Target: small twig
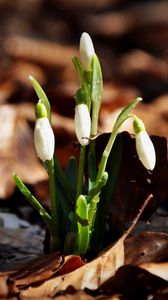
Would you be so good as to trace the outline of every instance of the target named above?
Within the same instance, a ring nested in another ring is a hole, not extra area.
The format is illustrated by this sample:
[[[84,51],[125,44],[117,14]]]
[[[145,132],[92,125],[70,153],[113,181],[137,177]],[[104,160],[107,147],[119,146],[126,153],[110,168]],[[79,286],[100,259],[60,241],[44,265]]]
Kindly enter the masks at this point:
[[[153,197],[153,194],[150,194],[145,200],[142,206],[139,210],[138,214],[137,215],[133,221],[131,226],[129,228],[125,233],[124,235],[125,237],[126,238],[134,228],[138,221],[142,213],[149,202]]]

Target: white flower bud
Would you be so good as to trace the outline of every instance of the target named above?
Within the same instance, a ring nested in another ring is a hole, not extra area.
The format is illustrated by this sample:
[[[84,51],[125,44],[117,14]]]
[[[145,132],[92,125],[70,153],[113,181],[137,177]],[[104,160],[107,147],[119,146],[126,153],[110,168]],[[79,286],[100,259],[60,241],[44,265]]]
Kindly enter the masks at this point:
[[[34,139],[35,147],[37,155],[42,161],[51,160],[54,154],[55,142],[54,134],[51,126],[49,121],[47,117],[43,117],[41,118],[37,118],[35,125],[34,134]]]
[[[155,166],[156,162],[156,156],[154,147],[152,142],[147,132],[146,131],[144,124],[142,120],[135,116],[134,115],[133,129],[134,127],[136,142],[136,150],[139,158],[142,163],[147,170],[153,170]]]
[[[86,146],[89,142],[90,135],[91,129],[91,123],[90,114],[88,108],[86,104],[77,104],[75,108],[75,120],[74,118],[75,126],[75,130],[77,138],[79,142],[82,146]]]
[[[155,166],[156,162],[156,156],[154,147],[152,142],[147,132],[143,130],[143,131],[138,132],[136,135],[136,150],[139,158],[142,163],[147,170],[153,170]]]
[[[93,44],[91,39],[88,33],[84,32],[81,36],[80,41],[80,59],[84,68],[85,71],[90,71],[91,67],[91,61],[92,57],[95,53]]]

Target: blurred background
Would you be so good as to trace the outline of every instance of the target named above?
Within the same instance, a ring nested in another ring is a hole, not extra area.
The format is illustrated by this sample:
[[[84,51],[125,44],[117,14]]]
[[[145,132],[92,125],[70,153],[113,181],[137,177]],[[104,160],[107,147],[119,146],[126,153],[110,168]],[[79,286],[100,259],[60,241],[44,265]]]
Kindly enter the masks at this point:
[[[24,201],[22,196],[16,190],[12,178],[12,172],[16,172],[31,189],[35,195],[45,203],[47,203],[48,187],[46,182],[47,176],[40,161],[36,157],[33,144],[34,108],[37,98],[27,76],[32,75],[40,82],[51,102],[53,113],[53,125],[56,136],[56,151],[62,165],[65,166],[68,156],[76,151],[73,143],[75,140],[73,118],[75,105],[74,96],[79,84],[76,72],[72,62],[73,56],[78,55],[79,40],[82,32],[87,31],[92,38],[95,48],[101,62],[104,81],[104,98],[100,116],[100,132],[107,132],[111,130],[113,121],[121,108],[137,96],[141,96],[144,100],[136,110],[137,115],[143,119],[150,134],[162,136],[168,136],[168,1],[128,0],[73,0],[69,1],[63,0],[0,0],[0,203],[1,211],[5,212],[9,206],[11,211],[18,213],[18,208]],[[131,127],[128,123],[124,129],[131,131]]]

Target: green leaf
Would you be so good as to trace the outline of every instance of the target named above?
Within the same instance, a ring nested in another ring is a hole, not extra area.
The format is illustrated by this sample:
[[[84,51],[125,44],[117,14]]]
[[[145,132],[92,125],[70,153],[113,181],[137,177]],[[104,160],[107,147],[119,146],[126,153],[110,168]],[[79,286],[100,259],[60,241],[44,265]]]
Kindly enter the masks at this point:
[[[101,101],[102,103],[103,93],[103,82],[101,68],[99,61],[99,60],[96,54],[92,57],[91,66],[92,71],[91,86],[91,97],[92,101],[98,102],[100,107]]]
[[[84,88],[85,92],[87,90],[86,81],[84,73],[84,70],[82,64],[79,59],[78,57],[74,57],[72,60],[73,63],[79,76],[81,84]]]
[[[85,196],[84,195],[80,195],[77,200],[76,205],[76,217],[78,229],[77,238],[77,252],[80,254],[85,254],[89,246],[89,234],[88,215],[88,208]]]
[[[94,141],[95,142],[91,142],[89,146],[90,146],[90,150],[88,156],[88,170],[89,182],[88,186],[89,192],[95,185],[97,173],[96,159],[95,154],[95,145],[92,145],[96,142]]]
[[[65,175],[68,180],[71,187],[74,192],[76,191],[76,187],[77,175],[77,161],[75,157],[73,156],[69,158],[67,166],[66,165]]]
[[[97,135],[98,122],[99,116],[99,112],[101,104],[103,97],[103,82],[101,68],[97,55],[95,54],[92,58],[91,67],[92,71],[91,76],[90,91],[92,110],[92,121],[91,136],[93,136],[93,137]]]
[[[89,210],[89,214],[88,219],[89,223],[90,235],[91,235],[94,229],[95,220],[97,211],[97,206],[100,200],[100,198],[99,194],[96,194],[92,199],[90,203]]]
[[[47,115],[50,122],[51,122],[51,110],[50,103],[44,91],[38,82],[34,77],[30,76],[29,77],[29,78],[31,82],[38,97],[38,98],[42,100],[44,105],[45,105],[47,111]]]
[[[108,173],[108,179],[106,185],[104,186],[100,195],[100,201],[98,205],[95,223],[94,230],[91,241],[91,247],[93,251],[97,252],[101,251],[102,247],[104,247],[103,242],[104,238],[105,228],[110,206],[112,202],[112,199],[116,184],[120,167],[122,157],[123,149],[123,142],[122,135],[118,134],[111,152],[109,156],[106,169]]]
[[[72,202],[74,202],[75,195],[75,191],[73,189],[71,185],[71,180],[73,180],[72,178],[68,178],[64,173],[56,157],[54,157],[55,165],[54,163],[55,170],[55,174],[56,186],[58,182],[65,194],[69,196],[66,198],[70,200],[69,201],[72,205]]]
[[[138,97],[135,99],[122,110],[117,119],[114,125],[113,130],[114,131],[118,130],[119,128],[122,124],[129,116],[130,113],[141,100],[142,102],[142,98],[140,97]]]
[[[76,103],[77,105],[82,104],[86,104],[87,106],[87,99],[86,94],[83,88],[81,88],[77,90],[75,97]]]
[[[130,113],[135,106],[141,101],[142,101],[142,98],[139,97],[139,98],[134,99],[131,103],[124,108],[119,115],[115,123],[109,139],[107,144],[103,152],[99,167],[99,169],[97,177],[96,182],[98,182],[104,172],[105,171],[107,162],[114,143],[118,133],[118,131],[123,122],[131,116]]]
[[[102,188],[106,185],[108,178],[108,173],[106,172],[105,171],[101,178],[95,186],[91,189],[89,193],[86,197],[87,203],[90,203],[95,196],[101,192]]]
[[[22,181],[19,176],[17,176],[14,172],[13,177],[13,178],[17,187],[18,187],[20,191],[24,196],[30,203],[38,212],[40,214],[48,228],[51,233],[52,231],[52,226],[51,217],[44,208],[39,202],[32,194],[28,188],[26,187]]]
[[[62,210],[63,213],[66,220],[67,225],[68,224],[70,220],[69,219],[69,215],[71,211],[73,208],[73,206],[69,199],[68,194],[63,188],[59,181],[57,179],[56,184],[56,193],[59,204],[61,206]]]

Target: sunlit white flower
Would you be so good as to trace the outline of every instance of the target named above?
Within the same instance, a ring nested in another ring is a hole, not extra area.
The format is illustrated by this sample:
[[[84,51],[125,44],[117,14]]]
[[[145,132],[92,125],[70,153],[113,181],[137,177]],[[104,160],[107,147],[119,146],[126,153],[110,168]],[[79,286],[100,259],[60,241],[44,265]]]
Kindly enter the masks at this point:
[[[42,161],[51,160],[54,154],[55,142],[54,134],[49,121],[47,117],[42,117],[44,118],[37,118],[35,125],[34,134],[34,139],[35,147],[37,155]]]
[[[91,61],[92,57],[95,53],[94,47],[91,39],[88,33],[84,32],[81,36],[80,41],[80,59],[84,68],[85,71],[90,71],[91,67]]]
[[[139,158],[142,163],[147,170],[153,170],[155,166],[156,162],[156,155],[154,147],[152,142],[148,134],[145,129],[145,127],[143,123],[140,119],[136,118],[138,119],[134,120],[133,125],[135,131],[136,145],[136,150]]]
[[[82,146],[86,146],[89,142],[90,135],[91,129],[91,123],[90,114],[88,108],[86,104],[77,104],[75,108],[75,116],[74,120],[75,124],[75,130],[77,138],[79,142]]]

